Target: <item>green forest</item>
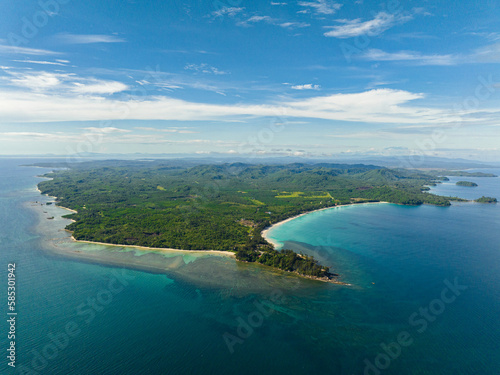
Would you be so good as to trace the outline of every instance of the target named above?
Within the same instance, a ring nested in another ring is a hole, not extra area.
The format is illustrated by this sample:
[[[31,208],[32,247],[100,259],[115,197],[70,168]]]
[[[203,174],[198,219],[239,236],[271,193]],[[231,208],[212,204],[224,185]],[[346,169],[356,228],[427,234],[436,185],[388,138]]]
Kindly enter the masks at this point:
[[[480,203],[497,203],[497,199],[493,197],[489,197],[483,196],[482,197],[475,200],[475,202]]]
[[[191,165],[166,160],[160,161],[99,161],[74,164],[68,169],[54,171],[44,176],[52,179],[38,183],[42,193],[58,197],[58,205],[78,211],[66,216],[76,221],[67,226],[77,240],[95,241],[104,243],[193,250],[222,250],[235,252],[238,260],[259,263],[309,276],[325,277],[330,275],[328,268],[320,266],[313,258],[287,250],[277,251],[260,234],[263,229],[274,223],[307,211],[343,204],[384,201],[407,205],[431,204],[441,206],[450,205],[450,199],[460,199],[434,195],[427,192],[429,186],[440,182],[443,178],[437,173],[384,168],[372,165],[314,164],[260,165],[238,163]],[[59,165],[38,164],[55,167]]]
[[[472,187],[476,187],[479,185],[475,183],[474,182],[466,181],[459,181],[455,183],[457,186]]]

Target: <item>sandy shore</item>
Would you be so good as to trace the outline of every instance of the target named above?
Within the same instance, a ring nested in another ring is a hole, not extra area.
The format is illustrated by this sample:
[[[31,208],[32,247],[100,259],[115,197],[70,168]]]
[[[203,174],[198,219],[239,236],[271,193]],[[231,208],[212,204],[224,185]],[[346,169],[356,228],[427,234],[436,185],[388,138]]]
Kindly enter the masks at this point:
[[[108,246],[131,248],[147,251],[162,252],[160,251],[169,252],[194,253],[206,253],[234,258],[235,254],[229,251],[211,250],[192,250],[168,248],[156,248],[132,245],[114,244],[100,242],[77,240],[71,235],[71,240],[78,243],[84,243],[97,245]],[[281,244],[269,238],[268,234],[270,230],[280,226],[290,221],[309,214],[311,213],[347,206],[370,204],[374,204],[389,203],[387,202],[367,202],[365,203],[354,203],[323,208],[307,212],[294,216],[272,225],[261,232],[261,235],[270,243],[279,248]],[[77,211],[58,205],[58,207],[69,211],[73,213],[77,213]],[[54,199],[54,204],[58,197],[53,197],[46,194],[46,196]],[[37,185],[36,190],[41,193]]]
[[[289,218],[277,223],[273,224],[269,227],[265,229],[261,232],[262,237],[266,239],[270,243],[274,245],[275,247],[280,248],[281,244],[269,238],[268,235],[269,231],[286,223],[290,221],[309,214],[312,213],[321,211],[328,210],[341,207],[358,205],[375,204],[386,204],[390,202],[386,202],[380,201],[382,202],[373,202],[357,203],[353,203],[328,207],[306,212]]]
[[[61,206],[56,206],[58,207],[69,211],[73,213],[79,213],[75,210],[74,210]]]
[[[105,243],[99,242],[90,241],[76,240],[72,235],[71,238],[74,242],[100,245],[109,246],[120,247],[133,248],[141,250],[152,251],[158,252],[159,251],[171,252],[196,253],[209,253],[213,254],[226,256],[231,257],[235,257],[235,254],[229,251],[211,250],[189,250],[169,248],[157,248],[140,246],[132,245],[125,245]]]
[[[172,252],[195,253],[207,253],[216,255],[220,255],[234,258],[235,254],[229,251],[211,250],[191,250],[168,248],[157,248],[140,246],[115,244],[106,243],[89,241],[85,241],[77,240],[72,236],[71,237],[72,241],[80,243],[84,243],[100,245],[131,248],[148,251],[152,251],[159,252],[157,251]],[[58,208],[62,208],[73,213],[79,213],[75,210],[73,210],[63,206],[57,205]],[[54,205],[58,198],[50,195],[44,194],[48,197],[54,199]],[[40,190],[37,185],[36,189],[41,195],[42,193]]]

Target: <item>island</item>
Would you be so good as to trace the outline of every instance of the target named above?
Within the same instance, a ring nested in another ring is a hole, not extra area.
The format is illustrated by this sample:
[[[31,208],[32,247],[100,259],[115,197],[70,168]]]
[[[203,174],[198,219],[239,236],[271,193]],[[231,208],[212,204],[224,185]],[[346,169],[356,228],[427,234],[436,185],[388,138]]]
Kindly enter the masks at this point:
[[[497,199],[493,197],[489,197],[483,196],[482,197],[475,200],[475,202],[480,203],[497,203]]]
[[[65,229],[71,231],[75,240],[109,244],[190,250],[218,250],[233,252],[239,261],[255,262],[308,277],[331,281],[336,275],[309,255],[296,253],[289,249],[276,250],[262,235],[262,231],[274,224],[303,213],[340,205],[385,201],[405,205],[430,204],[440,206],[450,206],[450,200],[464,200],[430,194],[426,186],[441,182],[434,174],[416,170],[390,169],[373,165],[321,164],[303,164],[267,165],[238,163],[202,164],[186,161],[149,160],[145,161],[98,161],[77,163],[69,165],[37,164],[39,166],[66,167],[44,175],[48,179],[38,184],[40,192],[57,198],[57,205],[75,211],[65,216],[73,220]]]
[[[474,182],[466,181],[459,181],[455,183],[457,186],[472,187],[476,187],[479,185],[475,183]]]

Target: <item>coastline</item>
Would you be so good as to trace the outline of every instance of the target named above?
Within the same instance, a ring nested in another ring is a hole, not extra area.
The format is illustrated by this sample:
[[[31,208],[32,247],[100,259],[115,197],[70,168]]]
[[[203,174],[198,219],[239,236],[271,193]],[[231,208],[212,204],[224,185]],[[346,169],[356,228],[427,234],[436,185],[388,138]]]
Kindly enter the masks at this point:
[[[179,252],[198,253],[209,253],[235,258],[235,254],[229,251],[213,250],[192,250],[169,248],[159,248],[134,245],[115,244],[100,242],[80,240],[77,240],[71,235],[71,241],[78,243],[85,243],[99,245],[119,247],[135,248],[140,250],[153,251]],[[279,222],[272,225],[261,232],[262,237],[267,241],[277,247],[282,246],[278,242],[274,241],[267,236],[269,231],[297,218],[316,212],[342,207],[359,205],[374,204],[387,204],[391,202],[379,201],[381,202],[372,202],[354,203],[332,206],[302,213]],[[77,211],[58,205],[57,207],[65,209],[74,213],[77,213]]]
[[[173,252],[192,253],[190,254],[198,253],[202,253],[225,256],[231,258],[235,258],[235,254],[229,251],[213,250],[189,250],[185,249],[163,248],[158,248],[133,245],[115,244],[99,242],[78,240],[71,236],[71,240],[76,243],[84,243],[98,245],[110,246],[119,247],[134,248],[140,250],[156,252],[160,251],[169,252]],[[37,184],[36,189],[40,194],[53,199],[54,201],[52,202],[56,207],[64,209],[73,213],[78,213],[78,211],[59,205],[56,205],[57,197],[48,195],[41,192]],[[75,221],[71,219],[73,222]]]
[[[374,202],[352,203],[332,206],[310,211],[297,215],[276,223],[264,229],[261,233],[262,237],[268,242],[278,248],[283,245],[275,241],[268,237],[269,231],[282,225],[288,222],[296,219],[303,216],[316,212],[337,208],[341,207],[358,205],[375,204],[387,204],[391,202],[380,201],[378,202]]]
[[[158,251],[139,250],[131,249],[127,246],[117,247],[108,247],[90,243],[80,243],[72,240],[70,231],[63,229],[69,222],[60,206],[50,205],[46,207],[45,203],[51,201],[45,196],[35,204],[36,197],[32,196],[23,203],[23,207],[34,212],[36,222],[30,230],[39,236],[37,250],[51,256],[62,257],[84,263],[150,273],[160,275],[165,275],[170,279],[182,281],[197,287],[202,286],[224,289],[230,294],[243,296],[249,293],[270,292],[274,289],[288,289],[284,285],[288,286],[297,284],[307,286],[302,279],[281,271],[259,267],[259,272],[255,272],[255,265],[239,262],[228,253],[222,254],[200,251],[169,251],[165,249]],[[244,276],[244,283],[237,281],[243,272]],[[51,216],[55,216],[54,220],[46,220]]]
[[[99,245],[119,247],[133,248],[141,250],[152,251],[158,252],[159,251],[172,252],[195,253],[208,253],[220,255],[234,258],[235,254],[229,251],[213,250],[191,250],[168,248],[159,248],[149,247],[134,245],[127,245],[115,244],[99,242],[80,240],[76,240],[72,235],[71,240],[78,243],[83,243]]]
[[[57,204],[57,197],[42,193],[36,184],[35,190],[44,198],[36,201],[25,201],[26,205],[37,212],[39,219],[37,230],[45,234],[45,245],[44,249],[84,261],[99,264],[110,264],[122,267],[142,269],[151,272],[163,274],[165,270],[172,272],[187,280],[206,283],[213,285],[220,285],[220,277],[234,289],[233,280],[243,270],[248,273],[246,266],[254,273],[254,266],[259,269],[257,281],[258,286],[252,284],[251,289],[260,288],[260,276],[264,279],[263,289],[275,284],[281,285],[290,281],[297,282],[304,280],[316,281],[345,286],[352,286],[335,278],[320,278],[282,270],[260,264],[246,264],[237,260],[234,252],[215,250],[191,250],[167,248],[157,248],[133,245],[126,245],[77,240],[72,236],[72,232],[66,229],[65,221],[71,220],[57,209],[61,208],[73,212],[78,212]],[[114,251],[106,246],[125,249],[137,249],[142,254],[137,256],[128,252],[122,254]],[[92,249],[97,251],[87,251],[84,247],[90,245],[101,246],[105,249]],[[216,279],[212,279],[214,272],[220,269],[224,269],[224,276],[218,275]],[[190,256],[200,259],[206,259],[203,263],[194,262]],[[161,258],[142,257],[144,253],[153,256],[161,256]],[[205,264],[209,265],[208,269],[203,268]],[[52,205],[46,206],[49,201]]]
[[[305,280],[328,282],[333,284],[347,286],[352,285],[334,279],[328,280],[321,278],[306,276],[293,272],[284,271],[260,264],[237,261],[234,253],[228,251],[192,250],[187,250],[160,248],[152,248],[130,245],[123,245],[75,240],[69,231],[64,228],[66,219],[61,212],[56,213],[61,206],[45,206],[43,202],[26,201],[25,206],[33,210],[38,216],[37,231],[45,235],[43,248],[61,255],[87,262],[98,264],[105,264],[163,274],[167,271],[176,275],[187,281],[223,287],[237,293],[241,285],[235,288],[233,282],[240,272],[248,267],[253,270],[256,266],[262,271],[257,274],[252,270],[252,284],[248,286],[249,290],[260,290],[267,288],[271,285],[278,285],[280,289],[284,280],[296,283]],[[161,258],[161,262],[151,262],[151,258],[138,257],[122,253],[118,254],[110,249],[99,249],[99,251],[87,251],[74,245],[85,246],[94,245],[106,247],[111,245],[115,248],[133,248],[148,254],[160,256],[164,255],[173,257]],[[206,260],[208,267],[199,266],[193,269],[193,263],[183,257],[190,256]],[[47,222],[47,216],[56,216],[56,221]],[[45,224],[45,227],[40,227],[40,223]],[[216,272],[223,271],[223,276]],[[214,272],[218,276],[214,278]],[[261,282],[260,276],[264,276]]]
[[[212,255],[236,259],[236,254],[230,251],[212,250],[193,250],[169,248],[159,248],[134,245],[116,244],[93,241],[77,240],[72,234],[68,239],[74,243],[88,244],[93,245],[118,247],[125,248],[129,248],[156,253],[160,252],[169,253],[190,254],[201,254]],[[361,203],[352,203],[332,206],[306,212],[286,219],[280,222],[273,224],[269,227],[263,230],[261,234],[265,239],[276,247],[281,247],[281,245],[268,237],[268,232],[272,229],[284,224],[285,223],[300,217],[314,212],[341,207],[365,204],[371,204],[390,203],[388,202],[365,202]],[[296,272],[294,272],[297,276],[312,280],[327,282],[340,285],[345,285],[350,286],[351,284],[345,283],[334,278],[321,278],[303,275]],[[78,213],[78,211],[56,204],[58,198],[47,194],[43,194],[37,185],[36,189],[40,194],[53,199],[54,207],[62,208],[73,213]],[[67,232],[72,233],[70,230],[64,229]],[[62,219],[65,216],[60,215]]]

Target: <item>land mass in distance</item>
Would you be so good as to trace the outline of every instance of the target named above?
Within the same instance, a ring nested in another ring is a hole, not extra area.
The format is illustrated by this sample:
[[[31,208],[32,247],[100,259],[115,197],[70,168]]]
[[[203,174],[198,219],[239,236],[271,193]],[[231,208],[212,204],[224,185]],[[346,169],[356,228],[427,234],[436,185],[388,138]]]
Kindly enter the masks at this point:
[[[479,185],[475,183],[474,182],[466,181],[459,181],[455,183],[457,186],[472,187],[476,187]]]

